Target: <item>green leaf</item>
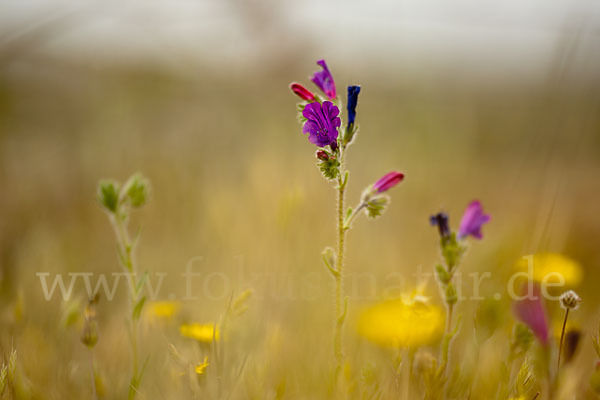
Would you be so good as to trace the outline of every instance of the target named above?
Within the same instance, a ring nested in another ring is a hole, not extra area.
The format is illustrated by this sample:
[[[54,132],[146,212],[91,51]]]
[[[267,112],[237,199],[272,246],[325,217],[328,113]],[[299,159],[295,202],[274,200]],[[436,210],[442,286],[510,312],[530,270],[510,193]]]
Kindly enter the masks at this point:
[[[136,304],[132,312],[132,318],[134,321],[139,319],[146,300],[146,296],[143,296]]]
[[[140,174],[135,174],[131,176],[124,186],[123,191],[124,195],[128,198],[130,203],[133,208],[138,208],[145,204],[147,200],[149,191],[149,181]]]
[[[322,257],[324,264],[330,272],[334,278],[338,277],[339,276],[339,272],[335,269],[336,259],[336,255],[334,250],[330,247],[326,247],[322,252]]]
[[[146,281],[147,280],[149,275],[147,271],[145,272],[144,272],[138,281],[136,285],[136,296],[140,293],[142,286]]]
[[[456,266],[458,265],[462,256],[466,250],[466,247],[457,241],[455,232],[450,235],[442,238],[441,241],[442,254],[448,268],[448,272],[451,274]]]
[[[458,299],[457,292],[455,287],[453,283],[449,283],[446,288],[445,293],[445,299],[447,304],[452,305],[456,303]]]
[[[108,180],[100,181],[98,188],[98,199],[105,209],[112,213],[115,213],[117,209],[119,198],[119,186],[117,182]]]
[[[447,285],[450,281],[451,277],[447,270],[440,264],[439,264],[435,266],[436,273],[439,280],[442,284]]]

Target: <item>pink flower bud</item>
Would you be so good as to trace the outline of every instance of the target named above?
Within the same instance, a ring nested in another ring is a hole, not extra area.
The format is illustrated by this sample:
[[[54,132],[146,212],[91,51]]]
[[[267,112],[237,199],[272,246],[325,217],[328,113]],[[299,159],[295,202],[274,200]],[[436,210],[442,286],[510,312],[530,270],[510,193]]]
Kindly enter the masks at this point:
[[[290,85],[290,89],[298,96],[304,100],[309,101],[314,101],[315,97],[313,93],[312,93],[307,89],[305,87],[298,83],[293,83]]]
[[[393,171],[388,173],[378,180],[373,186],[373,190],[379,193],[385,192],[395,186],[399,183],[405,178],[403,173]]]

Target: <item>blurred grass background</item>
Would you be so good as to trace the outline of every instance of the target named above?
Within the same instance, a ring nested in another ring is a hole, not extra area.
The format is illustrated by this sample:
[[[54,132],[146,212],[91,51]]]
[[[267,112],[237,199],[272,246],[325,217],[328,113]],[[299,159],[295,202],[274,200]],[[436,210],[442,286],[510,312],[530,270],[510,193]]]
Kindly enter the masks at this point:
[[[326,398],[331,336],[330,278],[319,260],[322,248],[335,242],[335,192],[315,168],[314,149],[296,123],[296,100],[286,87],[292,80],[307,83],[317,57],[326,56],[341,94],[348,83],[362,84],[358,113],[361,132],[346,159],[351,172],[348,201],[355,204],[363,188],[392,168],[406,172],[406,180],[392,192],[393,202],[383,219],[375,221],[358,220],[348,239],[348,274],[368,272],[376,279],[374,291],[370,280],[359,278],[347,288],[353,294],[347,336],[349,361],[356,369],[381,356],[378,349],[356,337],[353,324],[358,310],[399,283],[388,276],[396,271],[405,275],[407,291],[417,284],[411,275],[420,266],[428,272],[438,260],[437,233],[428,224],[428,215],[442,209],[448,212],[455,227],[467,202],[478,197],[493,217],[482,242],[474,243],[461,268],[466,272],[490,270],[494,276],[481,287],[485,296],[504,291],[515,260],[538,251],[562,252],[581,262],[586,278],[578,290],[585,301],[573,320],[592,331],[598,322],[596,282],[600,260],[596,242],[600,234],[600,78],[590,64],[572,62],[582,35],[578,29],[560,29],[552,57],[533,79],[508,73],[485,79],[481,70],[440,68],[423,60],[386,66],[394,40],[369,50],[374,57],[357,61],[335,45],[300,40],[257,7],[258,17],[244,11],[246,40],[260,44],[255,55],[215,59],[208,53],[163,59],[121,56],[117,51],[64,52],[48,38],[70,27],[62,19],[21,32],[18,18],[5,26],[0,44],[0,242],[2,351],[18,347],[20,371],[28,388],[22,398],[87,398],[89,391],[89,372],[77,329],[66,328],[60,323],[65,307],[58,295],[46,303],[36,272],[119,272],[112,231],[94,195],[100,178],[124,179],[140,170],[153,183],[150,203],[135,214],[134,226],[141,225],[140,264],[145,271],[167,272],[160,298],[186,293],[180,276],[191,257],[203,256],[193,269],[205,275],[221,271],[232,278],[230,286],[222,287],[215,278],[208,299],[199,279],[195,293],[201,299],[183,302],[182,321],[214,321],[225,311],[231,294],[251,287],[254,292],[249,311],[237,324],[230,357],[247,358],[245,377],[232,390],[235,398],[266,398],[284,390],[292,398]],[[120,291],[112,302],[102,301],[98,307],[100,334],[96,355],[108,398],[120,398],[130,374],[123,310],[127,297]],[[141,343],[151,357],[142,388],[145,398],[180,398],[188,392],[169,361],[169,342],[199,361],[201,352],[179,337],[176,322],[168,326],[148,324]],[[585,339],[582,366],[591,365],[591,344]],[[478,305],[463,301],[458,307],[467,317]],[[431,280],[426,291],[438,303],[437,285]],[[466,327],[457,348],[473,341]],[[83,288],[76,286],[76,295],[84,301]],[[288,47],[275,46],[277,34]]]

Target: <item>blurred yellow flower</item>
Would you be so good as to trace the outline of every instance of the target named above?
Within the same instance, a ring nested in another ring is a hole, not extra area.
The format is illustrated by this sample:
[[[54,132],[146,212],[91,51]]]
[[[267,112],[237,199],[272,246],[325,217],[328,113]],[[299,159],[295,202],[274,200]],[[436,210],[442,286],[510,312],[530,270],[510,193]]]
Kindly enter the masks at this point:
[[[401,298],[388,300],[378,303],[364,310],[359,317],[358,326],[358,333],[369,340],[380,345],[390,347],[417,347],[429,344],[437,340],[441,335],[445,317],[441,308],[428,303],[427,299],[419,294],[412,296],[405,296]]]
[[[206,369],[210,364],[208,361],[208,357],[206,355],[202,363],[198,363],[195,367],[195,372],[199,375],[205,374],[204,373]]]
[[[202,324],[194,323],[192,324],[184,324],[180,326],[180,331],[181,335],[202,342],[210,343],[214,340],[219,340],[219,330],[215,328],[215,324]]]
[[[166,301],[155,301],[157,302],[152,302],[147,305],[147,312],[151,317],[162,318],[169,318],[176,314],[179,310],[181,306],[180,302]]]
[[[533,256],[533,280],[540,282],[546,279],[545,283],[559,283],[558,274],[563,277],[566,285],[571,286],[577,286],[581,281],[583,277],[583,271],[581,266],[578,262],[558,253],[538,253]],[[529,267],[530,257],[523,257],[516,264],[516,268],[522,272],[527,272]]]

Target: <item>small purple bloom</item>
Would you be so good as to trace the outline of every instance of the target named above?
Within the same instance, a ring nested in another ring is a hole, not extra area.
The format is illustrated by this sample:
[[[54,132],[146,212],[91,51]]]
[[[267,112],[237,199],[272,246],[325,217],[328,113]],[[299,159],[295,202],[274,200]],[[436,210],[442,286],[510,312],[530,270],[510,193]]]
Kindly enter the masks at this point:
[[[405,178],[403,173],[393,171],[388,173],[378,180],[373,186],[373,190],[379,193],[385,192],[395,186],[399,183]]]
[[[329,101],[325,101],[322,103],[316,102],[306,105],[302,113],[307,120],[304,125],[303,130],[303,134],[309,134],[309,141],[317,146],[322,147],[330,145],[334,150],[337,146],[338,129],[342,123],[339,117],[339,109]]]
[[[482,225],[490,221],[490,215],[483,213],[483,209],[479,201],[475,200],[468,205],[463,215],[458,232],[458,238],[461,239],[469,235],[470,235],[480,240],[483,236],[481,230]]]
[[[360,86],[348,86],[347,90],[348,90],[347,102],[348,120],[348,125],[353,124],[355,120],[356,114],[356,109],[358,98],[361,88]]]
[[[549,328],[544,305],[542,301],[541,292],[539,284],[533,284],[532,288],[533,290],[532,296],[528,296],[522,300],[514,301],[513,310],[517,318],[523,323],[528,326],[538,339],[545,347],[548,343],[549,337]],[[525,296],[528,287],[525,283],[522,292]]]
[[[316,62],[324,69],[321,71],[315,72],[311,79],[330,100],[334,100],[336,97],[336,89],[334,81],[332,76],[326,64],[325,60],[320,60]]]
[[[433,226],[437,226],[441,237],[445,238],[450,236],[449,219],[448,215],[443,212],[438,212],[440,213],[430,216],[430,224]]]

